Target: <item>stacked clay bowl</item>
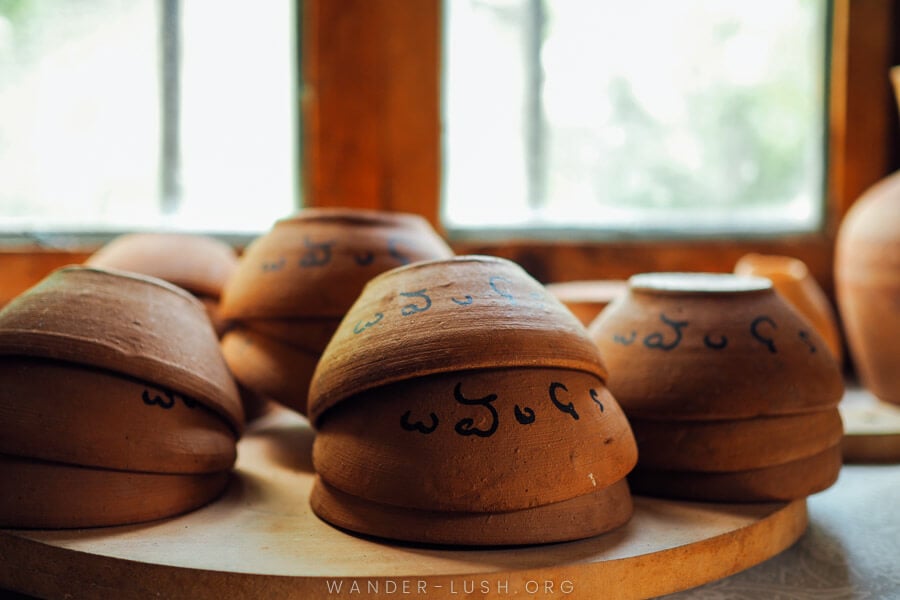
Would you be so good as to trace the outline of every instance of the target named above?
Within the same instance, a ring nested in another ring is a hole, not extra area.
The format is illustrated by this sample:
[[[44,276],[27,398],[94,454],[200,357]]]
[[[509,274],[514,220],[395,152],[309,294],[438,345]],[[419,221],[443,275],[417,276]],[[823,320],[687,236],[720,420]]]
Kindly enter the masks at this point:
[[[237,391],[218,348],[218,341],[202,305],[187,292],[162,280],[135,274],[78,266],[58,270],[0,310],[0,490],[0,526],[50,528],[101,526],[135,523],[180,514],[205,504],[223,491],[236,456],[236,441],[244,420]]]
[[[825,293],[812,276],[804,263],[798,259],[786,256],[751,253],[740,258],[734,267],[734,273],[739,275],[764,277],[772,281],[775,291],[793,306],[802,316],[806,318],[824,340],[839,364],[842,360],[842,342],[833,308]]]
[[[237,324],[222,340],[222,352],[238,382],[255,392],[305,414],[310,379],[321,354],[341,320],[369,279],[386,270],[414,261],[452,256],[451,250],[424,219],[415,215],[346,209],[308,209],[293,217],[278,221],[269,233],[257,239],[246,250],[235,273],[224,290],[221,307],[224,316]]]
[[[192,293],[202,302],[219,336],[223,335],[229,324],[220,316],[219,301],[223,287],[237,266],[238,258],[233,248],[225,242],[207,236],[175,233],[135,233],[118,236],[87,259],[86,265],[107,269],[122,270],[153,276],[170,282]]]
[[[796,499],[827,488],[836,480],[841,464],[842,423],[836,407],[844,392],[840,370],[824,341],[806,321],[775,292],[769,279],[722,274],[680,273],[657,273],[632,276],[627,294],[610,305],[588,329],[610,369],[609,388],[620,403],[633,428],[639,449],[639,463],[629,480],[636,493],[701,500],[748,502]]]
[[[547,289],[571,311],[586,327],[615,299],[624,293],[627,287],[627,282],[619,280],[587,280],[583,281],[558,282],[546,284]]]
[[[596,535],[624,524],[633,512],[626,476],[636,462],[636,446],[626,419],[605,386],[606,370],[597,350],[576,318],[517,264],[502,259],[470,256],[422,262],[389,271],[371,280],[348,313],[323,354],[310,387],[310,418],[318,429],[312,457],[317,474],[310,503],[317,516],[341,528],[376,536],[415,542],[468,545],[529,544],[576,539]]]

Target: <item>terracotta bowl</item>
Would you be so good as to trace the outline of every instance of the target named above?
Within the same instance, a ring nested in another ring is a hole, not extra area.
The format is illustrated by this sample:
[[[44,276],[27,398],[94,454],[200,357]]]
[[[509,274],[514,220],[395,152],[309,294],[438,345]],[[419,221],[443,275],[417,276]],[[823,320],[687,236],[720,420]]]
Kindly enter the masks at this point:
[[[192,399],[138,380],[78,365],[51,360],[20,357],[4,357],[0,364],[0,454],[77,465],[129,471],[181,474],[207,473],[230,470],[236,458],[236,436],[220,417]]]
[[[0,356],[24,356],[57,360],[106,370],[145,381],[155,386],[195,400],[213,411],[237,433],[243,426],[243,414],[236,386],[221,355],[215,333],[198,300],[180,288],[156,278],[83,266],[61,268],[8,304],[0,313]]]
[[[527,509],[498,513],[425,511],[373,503],[343,492],[317,477],[310,498],[313,511],[326,521],[346,530],[363,531],[370,535],[391,539],[401,535],[405,541],[434,544],[482,546],[537,544],[568,541],[590,537],[612,530],[627,523],[633,512],[632,498],[626,481],[622,480],[605,488],[561,502]]]
[[[678,273],[657,273],[632,276],[627,294],[610,305],[588,329],[610,369],[609,387],[629,418],[655,420],[732,420],[763,416],[801,414],[835,407],[843,395],[843,383],[839,366],[818,333],[774,291],[770,280],[726,274]]]
[[[242,256],[238,269],[225,287],[222,298],[223,315],[230,319],[342,318],[369,279],[381,272],[411,262],[452,256],[452,251],[423,218],[411,214],[345,209],[307,209],[292,217],[278,221],[269,232],[249,245]]]
[[[853,206],[844,219],[837,238],[835,254],[835,280],[838,304],[852,361],[864,385],[881,400],[900,405],[900,371],[897,367],[897,358],[900,354],[900,313],[897,300],[900,296],[900,172],[896,172],[869,188]]]
[[[743,471],[773,466],[813,456],[841,442],[843,434],[842,419],[836,408],[805,414],[722,421],[655,421],[636,419],[630,421],[640,452],[640,468],[709,472]]]
[[[757,502],[786,501],[805,497],[828,488],[837,480],[842,463],[841,446],[838,444],[811,456],[765,468],[726,472],[706,472],[644,469],[640,467],[631,472],[628,479],[635,492],[639,494],[696,500],[726,502]]]
[[[757,276],[767,278],[771,280],[776,291],[806,318],[823,339],[839,363],[842,359],[842,342],[833,308],[825,293],[809,272],[805,264],[798,259],[786,256],[755,254],[746,254],[736,264],[734,270],[736,275]]]
[[[318,354],[296,348],[260,334],[250,329],[237,326],[225,335],[221,344],[223,355],[230,366],[235,377],[253,395],[267,398],[305,414],[306,410],[309,384],[319,358]]]
[[[152,276],[168,281],[197,295],[218,298],[225,284],[237,266],[238,258],[233,248],[225,242],[203,235],[175,233],[134,233],[120,236],[112,240],[86,260],[85,264],[100,268],[128,271]]]
[[[594,281],[578,281],[551,283],[546,285],[547,289],[563,303],[585,326],[589,326],[599,314],[614,300],[625,292],[627,288],[627,282],[623,280],[598,280]]]
[[[260,340],[254,351],[243,356],[256,361],[252,366],[233,363],[237,356],[233,335],[225,354],[229,366],[241,384],[260,395],[267,395],[305,414],[307,388],[312,370],[307,363],[321,354],[347,310],[370,278],[383,271],[412,261],[453,256],[451,250],[424,219],[415,215],[348,209],[307,209],[295,216],[277,222],[269,233],[259,238],[246,249],[238,269],[224,290],[221,306],[223,318],[238,322],[244,331],[239,337],[245,339],[251,330]],[[284,362],[289,353],[300,353],[302,368]],[[268,358],[259,354],[268,348],[278,353]],[[260,379],[264,371],[274,378],[266,383]],[[271,344],[262,344],[265,337]]]
[[[77,528],[133,524],[178,515],[197,508],[213,500],[223,492],[229,479],[228,472],[187,475],[125,472],[72,466],[0,455],[0,487],[5,491],[0,496],[0,527],[27,528]]]
[[[313,509],[324,519],[359,532],[402,539],[470,544],[527,543],[591,536],[623,523],[632,512],[617,500],[624,491],[618,485],[637,461],[633,436],[621,410],[604,385],[607,370],[578,319],[517,265],[504,259],[472,256],[413,264],[386,272],[371,281],[348,313],[323,354],[310,385],[310,418],[319,428],[312,457],[323,488],[314,492]],[[594,509],[616,504],[615,512],[593,517],[576,534],[571,527],[552,535],[528,519],[561,519],[566,509],[577,497],[600,494]],[[486,515],[503,515],[499,523],[522,523],[522,530],[485,530]],[[441,525],[427,533],[429,519],[441,517],[449,515]],[[369,520],[401,513],[406,516],[392,522]],[[455,536],[448,533],[465,523]]]

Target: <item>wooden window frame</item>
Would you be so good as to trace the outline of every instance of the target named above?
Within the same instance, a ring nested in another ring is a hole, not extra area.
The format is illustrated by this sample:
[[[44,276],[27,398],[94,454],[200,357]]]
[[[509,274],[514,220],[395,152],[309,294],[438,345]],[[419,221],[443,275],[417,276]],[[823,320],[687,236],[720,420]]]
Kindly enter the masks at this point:
[[[440,231],[441,140],[441,0],[304,0],[302,40],[303,72],[303,195],[308,206],[342,206],[415,212],[424,215]],[[900,29],[900,0],[834,0],[832,56],[829,78],[830,89],[826,220],[821,231],[810,234],[747,238],[585,242],[581,241],[516,239],[450,241],[457,252],[494,254],[516,260],[541,281],[613,278],[654,270],[730,271],[740,255],[751,252],[793,255],[805,261],[820,284],[831,291],[834,240],[842,217],[864,190],[896,167],[897,115],[887,71],[897,58],[897,33]]]
[[[298,21],[301,47],[301,164],[304,202],[308,206],[344,206],[420,213],[439,229],[441,174],[441,0],[299,0]],[[793,255],[805,261],[825,289],[832,290],[833,243],[842,217],[864,190],[898,166],[896,105],[887,78],[888,67],[900,61],[900,0],[834,0],[833,52],[830,75],[828,194],[826,226],[819,233],[756,239],[586,242],[516,240],[451,242],[458,253],[489,253],[517,260],[542,282],[625,277],[637,272],[659,270],[730,271],[738,257],[750,251]],[[31,245],[0,249],[0,306],[59,266],[82,262],[94,248],[51,250]]]

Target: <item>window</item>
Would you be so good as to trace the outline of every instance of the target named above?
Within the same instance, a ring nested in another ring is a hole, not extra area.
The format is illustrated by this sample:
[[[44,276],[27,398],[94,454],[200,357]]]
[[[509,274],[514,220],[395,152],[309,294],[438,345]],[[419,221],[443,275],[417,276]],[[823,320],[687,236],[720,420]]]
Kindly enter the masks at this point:
[[[618,234],[694,235],[707,234],[809,232],[822,227],[825,206],[826,100],[829,1],[825,0],[683,0],[675,3],[668,0],[456,0],[445,4],[445,182],[443,214],[447,227],[456,234],[480,235],[481,230],[565,230],[569,237]]]
[[[291,0],[248,3],[235,0],[110,0],[58,1],[0,0],[0,199],[0,232],[41,239],[48,233],[107,232],[141,229],[162,229],[245,233],[264,231],[277,218],[295,210],[296,155],[294,6]]]

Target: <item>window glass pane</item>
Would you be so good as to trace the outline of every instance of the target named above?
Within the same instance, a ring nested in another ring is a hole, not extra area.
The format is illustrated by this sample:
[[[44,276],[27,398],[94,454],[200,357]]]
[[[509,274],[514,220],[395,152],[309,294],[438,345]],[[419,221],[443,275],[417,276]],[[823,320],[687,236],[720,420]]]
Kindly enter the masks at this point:
[[[810,231],[820,226],[824,208],[826,31],[828,4],[825,0],[678,0],[553,0],[462,0],[447,3],[445,106],[446,164],[443,216],[451,232],[473,228],[555,228],[612,233],[683,233]]]
[[[49,232],[167,229],[241,233],[265,230],[276,219],[295,208],[295,65],[293,0],[275,0],[250,4],[233,0],[100,0],[58,1],[0,0],[0,174],[0,231],[38,235]],[[167,125],[176,132],[177,151],[161,159],[163,132]],[[163,60],[163,40],[177,43],[174,59]],[[175,198],[163,199],[164,180],[175,181]],[[173,110],[160,100],[166,92],[176,101]]]

